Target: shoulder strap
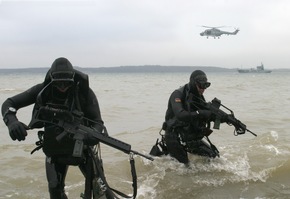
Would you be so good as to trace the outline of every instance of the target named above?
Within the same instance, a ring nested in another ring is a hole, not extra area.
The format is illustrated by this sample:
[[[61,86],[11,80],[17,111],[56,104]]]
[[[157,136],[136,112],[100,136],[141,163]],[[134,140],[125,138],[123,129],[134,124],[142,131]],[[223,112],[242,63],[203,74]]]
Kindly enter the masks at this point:
[[[106,186],[108,192],[106,192],[112,196],[112,197],[117,199],[118,197],[112,192],[114,192],[124,198],[131,198],[135,199],[137,194],[137,178],[135,166],[135,162],[133,157],[133,153],[132,156],[130,153],[130,161],[132,178],[133,184],[132,183],[133,189],[133,195],[132,197],[128,196],[125,194],[121,192],[110,187],[107,181],[106,180],[105,176],[103,172],[103,168],[102,170],[101,165],[102,164],[98,157],[95,157],[94,154],[92,154],[93,160],[96,166],[96,168],[98,171],[100,177]],[[94,150],[90,149],[91,153],[93,153],[93,151]]]

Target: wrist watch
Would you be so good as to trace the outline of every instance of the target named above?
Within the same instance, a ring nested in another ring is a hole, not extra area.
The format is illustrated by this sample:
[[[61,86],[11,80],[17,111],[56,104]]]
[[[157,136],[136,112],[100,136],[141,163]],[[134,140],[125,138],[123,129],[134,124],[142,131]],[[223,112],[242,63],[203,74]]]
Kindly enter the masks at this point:
[[[5,113],[4,116],[4,118],[6,114],[11,113],[16,114],[17,110],[13,107],[9,107]]]
[[[16,114],[17,110],[13,107],[9,107],[5,113],[4,112],[3,119],[5,124],[7,124],[9,120],[8,119],[6,116],[8,115],[6,114]]]

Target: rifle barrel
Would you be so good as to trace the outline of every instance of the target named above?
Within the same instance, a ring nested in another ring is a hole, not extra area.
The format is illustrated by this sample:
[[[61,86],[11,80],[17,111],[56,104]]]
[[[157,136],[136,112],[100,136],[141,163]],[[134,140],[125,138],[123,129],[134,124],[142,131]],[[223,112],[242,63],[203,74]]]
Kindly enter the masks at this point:
[[[143,157],[152,161],[155,160],[153,158],[144,154],[142,154],[136,151],[132,150],[131,151],[132,153]]]
[[[251,130],[247,129],[245,130],[249,132],[252,134],[257,137],[257,134],[253,133]]]

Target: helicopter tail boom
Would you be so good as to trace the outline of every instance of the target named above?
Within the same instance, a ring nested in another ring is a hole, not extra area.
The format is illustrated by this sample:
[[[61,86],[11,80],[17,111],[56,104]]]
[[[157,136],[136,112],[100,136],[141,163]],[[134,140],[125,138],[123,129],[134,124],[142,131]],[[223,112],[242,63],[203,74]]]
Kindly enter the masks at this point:
[[[237,29],[233,32],[229,34],[233,35],[236,35],[239,31],[239,29]]]

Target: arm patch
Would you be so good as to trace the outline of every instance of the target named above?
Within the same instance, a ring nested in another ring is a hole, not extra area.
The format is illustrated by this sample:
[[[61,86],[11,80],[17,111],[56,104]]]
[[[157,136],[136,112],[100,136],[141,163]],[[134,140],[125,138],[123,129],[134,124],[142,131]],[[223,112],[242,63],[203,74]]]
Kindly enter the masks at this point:
[[[175,98],[175,102],[178,103],[182,102],[181,101],[181,99],[179,98]]]

